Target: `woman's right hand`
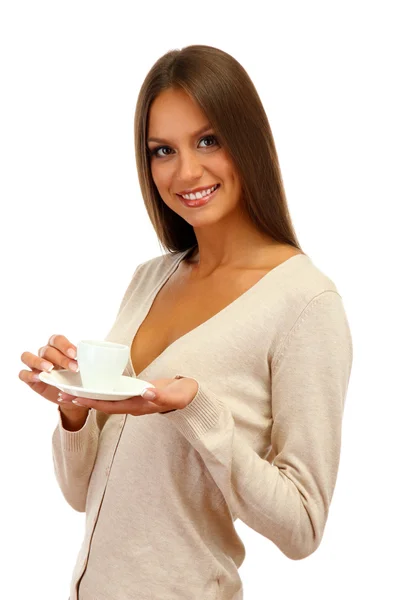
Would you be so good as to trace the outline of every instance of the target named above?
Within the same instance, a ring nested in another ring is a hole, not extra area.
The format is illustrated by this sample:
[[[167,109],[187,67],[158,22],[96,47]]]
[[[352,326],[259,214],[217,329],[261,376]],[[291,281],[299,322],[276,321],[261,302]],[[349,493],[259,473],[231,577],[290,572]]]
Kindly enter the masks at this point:
[[[53,368],[57,370],[62,369],[67,369],[71,371],[76,372],[78,365],[75,359],[77,349],[64,335],[52,335],[46,346],[39,348],[38,355],[28,352],[24,352],[21,356],[21,361],[32,370],[21,370],[19,373],[19,379],[26,383],[31,389],[46,399],[60,406],[58,398],[59,390],[58,388],[41,381],[38,377],[39,373],[43,371],[50,372]],[[63,393],[62,412],[72,416],[80,416],[88,413],[87,407],[77,406],[71,402],[77,397]]]

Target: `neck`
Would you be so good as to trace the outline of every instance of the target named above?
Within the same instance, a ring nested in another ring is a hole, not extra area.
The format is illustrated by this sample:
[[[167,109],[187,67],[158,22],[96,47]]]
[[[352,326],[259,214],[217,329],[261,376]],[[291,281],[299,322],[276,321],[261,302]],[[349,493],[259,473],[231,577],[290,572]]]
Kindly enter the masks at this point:
[[[205,279],[214,273],[223,271],[226,272],[244,269],[258,269],[269,268],[270,265],[276,262],[278,254],[286,252],[291,248],[287,244],[283,244],[264,236],[263,238],[254,237],[241,245],[235,238],[234,247],[228,245],[226,248],[219,246],[206,247],[199,245],[193,249],[186,258],[186,262],[192,278]]]

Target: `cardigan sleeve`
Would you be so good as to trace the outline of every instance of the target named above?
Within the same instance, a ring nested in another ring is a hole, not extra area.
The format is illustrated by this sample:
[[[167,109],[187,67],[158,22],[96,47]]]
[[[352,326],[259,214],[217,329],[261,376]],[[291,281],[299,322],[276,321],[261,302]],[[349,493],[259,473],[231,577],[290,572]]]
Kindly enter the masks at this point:
[[[272,464],[263,458],[237,436],[231,411],[203,382],[199,382],[198,394],[186,408],[165,415],[164,418],[171,420],[199,453],[225,500],[233,519],[237,517],[256,531],[273,542],[289,558],[296,560],[307,557],[315,551],[321,542],[337,477],[340,457],[342,418],[352,364],[352,339],[341,297],[337,292],[329,290],[321,293],[310,301],[277,349],[271,364],[272,425],[271,444],[274,458]]]
[[[73,432],[65,429],[62,424],[60,409],[58,407],[58,423],[52,437],[52,453],[55,476],[62,493],[69,505],[80,513],[85,511],[87,493],[90,478],[96,457],[98,440],[100,430],[97,423],[95,409],[90,409],[85,423],[81,429]]]

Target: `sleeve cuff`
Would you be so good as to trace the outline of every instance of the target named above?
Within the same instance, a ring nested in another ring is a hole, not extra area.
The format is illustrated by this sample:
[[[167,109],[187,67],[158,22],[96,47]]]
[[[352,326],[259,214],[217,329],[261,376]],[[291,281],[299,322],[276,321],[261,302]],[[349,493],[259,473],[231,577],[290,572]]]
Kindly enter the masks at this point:
[[[61,446],[65,451],[72,452],[79,452],[84,448],[87,443],[88,439],[96,439],[98,435],[98,428],[95,416],[95,410],[91,408],[89,411],[87,418],[83,426],[80,430],[72,432],[65,429],[64,428],[62,423],[60,407],[58,407],[58,424],[60,435]]]
[[[219,400],[215,395],[204,389],[197,379],[190,377],[198,383],[198,390],[196,395],[190,404],[188,404],[185,408],[161,413],[165,418],[173,422],[190,443],[194,443],[215,426],[218,422],[225,408],[224,403]]]

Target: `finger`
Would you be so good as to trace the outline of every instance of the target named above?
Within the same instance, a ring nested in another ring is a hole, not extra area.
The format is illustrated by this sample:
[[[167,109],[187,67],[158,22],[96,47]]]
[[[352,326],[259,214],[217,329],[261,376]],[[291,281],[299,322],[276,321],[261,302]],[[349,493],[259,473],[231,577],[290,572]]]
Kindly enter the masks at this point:
[[[57,404],[57,395],[59,390],[54,386],[48,384],[44,382],[39,379],[39,374],[43,371],[33,370],[34,371],[21,370],[18,375],[20,380],[27,384],[32,390],[39,394],[47,400]]]
[[[31,384],[37,383],[42,381],[39,378],[39,372],[37,371],[33,371],[21,370],[18,375],[20,380],[26,383]]]
[[[25,383],[35,392],[39,394],[49,401],[56,403],[56,388],[48,385],[40,380],[34,379],[39,375],[39,371],[30,371],[22,370],[19,374],[19,379]]]
[[[77,347],[68,340],[65,336],[58,334],[54,334],[49,338],[48,346],[53,347],[60,351],[65,355],[72,359],[76,359],[77,353]]]
[[[43,356],[46,351],[51,348],[54,348],[69,358],[76,359],[77,351],[76,346],[69,341],[65,336],[59,334],[55,334],[50,337],[48,342],[46,346],[41,347],[38,352],[39,356]]]
[[[170,383],[161,389],[151,390],[149,391],[156,391],[156,395],[154,399],[151,399],[151,402],[158,406],[161,412],[177,409],[184,409],[190,401],[194,398],[198,390],[198,382],[190,378],[170,379]]]
[[[148,414],[152,414],[160,412],[160,408],[140,396],[135,396],[128,399],[119,401],[104,401],[78,397],[73,400],[73,404],[78,403],[82,406],[95,409],[108,414],[130,414],[133,416],[139,416]]]
[[[32,369],[35,369],[39,371],[45,371],[50,372],[54,368],[54,364],[46,359],[40,358],[42,357],[37,356],[30,352],[23,352],[21,356],[21,361],[26,365]]]
[[[77,361],[72,358],[76,356],[76,347],[72,344],[69,341],[65,336],[54,334],[49,340],[49,344],[38,349],[38,355],[52,362],[56,368],[60,368],[70,370],[76,372],[79,370]]]
[[[77,398],[76,396],[68,394],[64,392],[59,391],[58,393],[57,400],[60,402],[70,402],[70,403]]]

